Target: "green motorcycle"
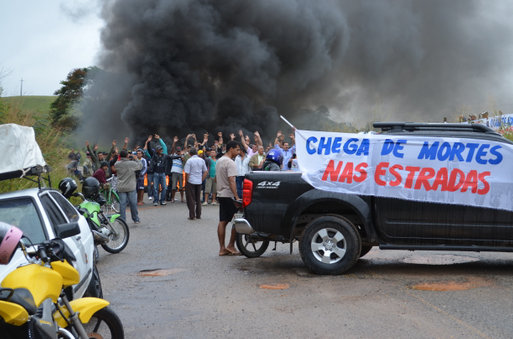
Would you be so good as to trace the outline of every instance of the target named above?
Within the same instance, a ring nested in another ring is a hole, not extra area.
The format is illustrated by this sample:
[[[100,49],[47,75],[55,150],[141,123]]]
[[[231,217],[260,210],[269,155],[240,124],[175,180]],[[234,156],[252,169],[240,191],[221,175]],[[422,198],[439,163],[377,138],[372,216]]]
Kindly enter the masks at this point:
[[[129,229],[127,224],[119,214],[114,214],[107,216],[102,212],[101,207],[106,201],[104,197],[99,194],[100,189],[100,185],[97,179],[93,177],[89,177],[82,180],[82,193],[75,192],[78,187],[75,181],[71,178],[64,178],[59,184],[59,188],[65,197],[69,199],[73,196],[82,198],[82,203],[75,207],[86,219],[94,237],[95,246],[100,245],[109,253],[119,253],[127,246],[129,238]],[[98,255],[97,250],[95,255]]]
[[[127,224],[120,216],[120,214],[113,214],[108,217],[101,211],[101,201],[99,202],[86,199],[83,194],[79,193],[73,194],[82,198],[83,202],[78,206],[78,210],[86,219],[93,233],[95,242],[96,245],[100,244],[108,253],[119,253],[127,246],[129,238],[129,229]]]

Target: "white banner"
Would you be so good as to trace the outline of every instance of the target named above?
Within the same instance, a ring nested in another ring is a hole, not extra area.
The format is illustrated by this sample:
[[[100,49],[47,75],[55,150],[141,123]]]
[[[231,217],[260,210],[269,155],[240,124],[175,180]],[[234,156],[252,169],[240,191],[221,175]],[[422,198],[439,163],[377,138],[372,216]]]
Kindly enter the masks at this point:
[[[374,134],[354,134],[301,130],[296,132],[296,151],[300,169],[303,173],[303,179],[316,188],[329,191],[363,195],[398,198],[421,201],[488,207],[513,211],[513,145],[477,139],[425,137],[417,136],[397,136]]]
[[[466,123],[478,123],[484,125],[493,129],[497,131],[499,131],[502,129],[508,129],[512,127],[513,125],[513,114],[506,114],[498,116],[494,116],[487,118],[480,118],[475,120],[471,120]]]

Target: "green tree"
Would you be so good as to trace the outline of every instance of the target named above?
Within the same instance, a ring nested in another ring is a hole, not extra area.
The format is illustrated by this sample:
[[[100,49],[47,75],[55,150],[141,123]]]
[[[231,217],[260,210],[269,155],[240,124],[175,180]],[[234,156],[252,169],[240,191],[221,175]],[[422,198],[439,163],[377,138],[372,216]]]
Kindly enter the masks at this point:
[[[3,121],[7,111],[7,105],[0,97],[0,124]]]
[[[51,104],[50,111],[50,115],[53,126],[68,129],[72,129],[76,128],[78,122],[78,118],[72,114],[74,104],[78,102],[83,95],[84,89],[87,84],[87,76],[91,68],[78,68],[71,71],[68,75],[66,80],[60,82],[62,87],[53,94],[58,96],[56,100]]]

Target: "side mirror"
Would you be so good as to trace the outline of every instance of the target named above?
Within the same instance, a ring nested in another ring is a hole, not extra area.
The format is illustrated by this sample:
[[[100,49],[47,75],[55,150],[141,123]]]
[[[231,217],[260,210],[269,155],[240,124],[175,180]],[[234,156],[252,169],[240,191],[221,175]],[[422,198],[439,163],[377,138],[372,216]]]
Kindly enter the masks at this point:
[[[62,224],[56,226],[56,236],[62,239],[70,237],[75,235],[80,234],[80,228],[78,222],[74,222],[70,223]]]

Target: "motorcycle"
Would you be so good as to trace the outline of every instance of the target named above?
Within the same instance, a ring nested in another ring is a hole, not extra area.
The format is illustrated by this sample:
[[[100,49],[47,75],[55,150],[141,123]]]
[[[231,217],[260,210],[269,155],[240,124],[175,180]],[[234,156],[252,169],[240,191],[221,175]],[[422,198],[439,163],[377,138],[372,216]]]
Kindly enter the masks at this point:
[[[108,217],[102,212],[101,206],[106,203],[105,199],[100,193],[100,183],[96,178],[92,177],[82,179],[82,193],[76,192],[78,187],[74,179],[68,177],[61,180],[58,186],[63,196],[70,200],[73,197],[79,197],[82,201],[76,208],[86,219],[94,237],[95,245],[101,245],[108,253],[119,253],[127,246],[129,238],[129,229],[127,224],[120,216],[120,214],[113,214]],[[98,258],[98,251],[95,249],[95,257]]]
[[[81,193],[73,193],[72,196],[80,197],[82,200],[77,209],[86,219],[93,233],[95,244],[100,245],[109,253],[119,253],[127,246],[129,238],[129,229],[127,224],[120,216],[120,214],[113,214],[108,217],[101,211],[101,204],[104,199],[100,195],[97,200],[98,201],[89,200]]]
[[[6,252],[14,252],[19,245],[29,263],[19,267],[7,275],[1,283],[0,294],[0,332],[3,338],[84,339],[108,337],[118,339],[124,339],[124,331],[121,321],[114,311],[108,306],[109,302],[103,299],[86,297],[69,301],[65,292],[65,288],[79,282],[79,272],[67,261],[66,244],[60,239],[55,239],[27,247],[24,241],[20,241],[22,232],[16,227],[0,222],[0,263],[5,264],[12,258],[12,254],[5,256]],[[60,238],[70,237],[79,233],[79,227],[77,223],[57,225],[56,230]]]

